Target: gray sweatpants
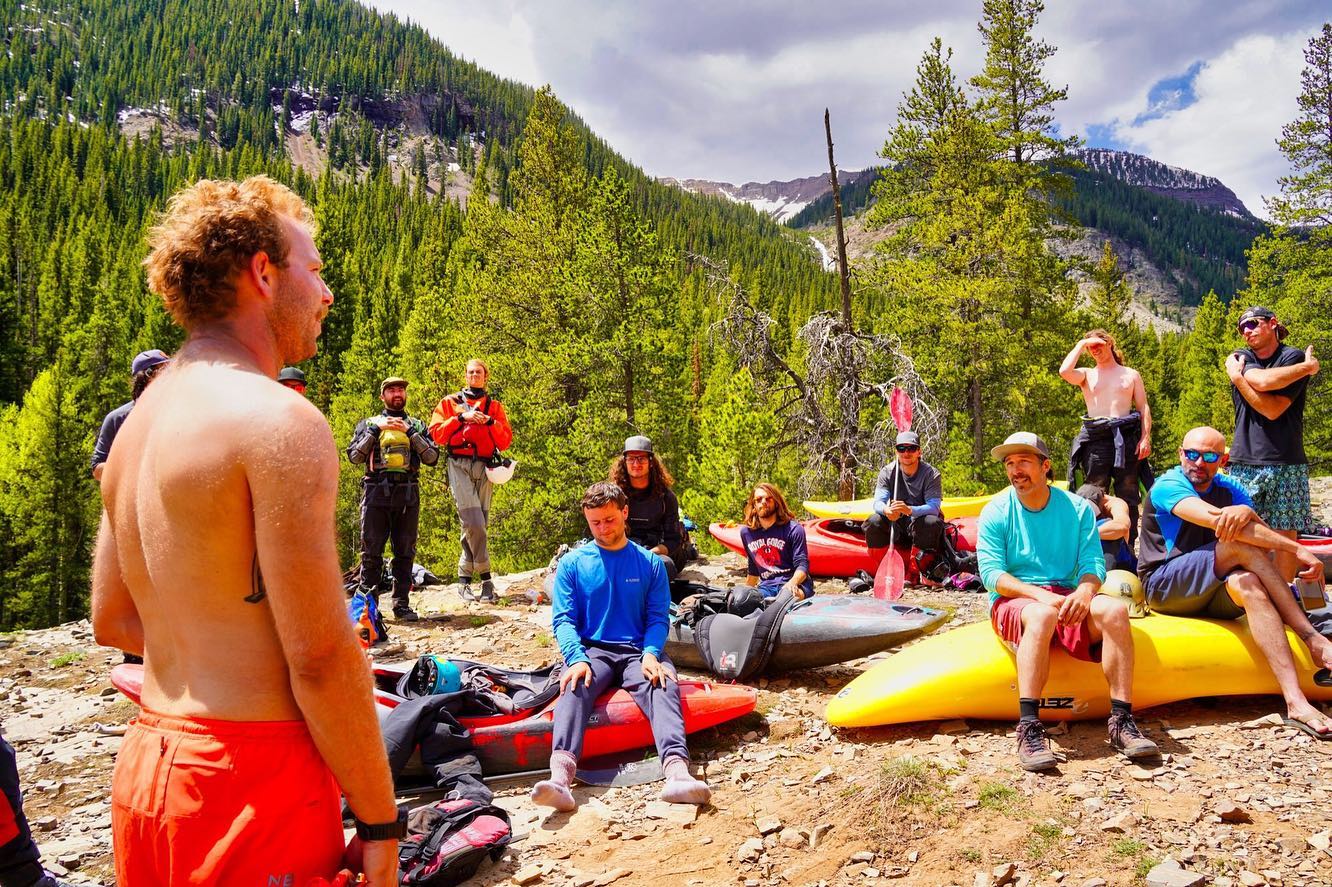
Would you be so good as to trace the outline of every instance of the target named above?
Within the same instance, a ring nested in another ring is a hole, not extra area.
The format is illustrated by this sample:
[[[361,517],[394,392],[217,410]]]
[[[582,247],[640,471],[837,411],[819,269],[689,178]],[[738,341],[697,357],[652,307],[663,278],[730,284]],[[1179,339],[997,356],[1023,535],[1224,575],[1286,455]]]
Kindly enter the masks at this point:
[[[555,705],[553,729],[553,750],[569,752],[576,760],[582,753],[584,732],[599,695],[620,686],[628,691],[648,719],[661,762],[675,756],[689,761],[678,681],[670,680],[659,686],[654,686],[641,673],[641,651],[629,645],[609,644],[600,646],[584,642],[592,674],[590,687],[579,681],[559,697]],[[674,668],[664,654],[660,660],[674,675]]]
[[[448,476],[450,489],[456,504],[461,524],[461,553],[459,563],[459,576],[472,577],[490,571],[490,559],[487,542],[487,523],[492,497],[493,485],[485,473],[485,463],[476,459],[449,457],[448,462]]]

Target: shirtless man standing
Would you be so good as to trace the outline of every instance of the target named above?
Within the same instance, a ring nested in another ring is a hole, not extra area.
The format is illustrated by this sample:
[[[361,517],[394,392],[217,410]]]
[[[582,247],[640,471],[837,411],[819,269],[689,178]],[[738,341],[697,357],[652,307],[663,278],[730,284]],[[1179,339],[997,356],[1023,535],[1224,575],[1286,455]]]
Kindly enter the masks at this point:
[[[311,357],[333,297],[322,279],[309,210],[297,195],[264,175],[240,182],[201,181],[177,194],[149,238],[147,281],[189,336],[168,370],[150,387],[126,421],[102,479],[103,513],[94,562],[92,616],[98,643],[145,655],[142,713],[132,723],[119,753],[112,786],[113,838],[117,883],[125,887],[185,884],[281,884],[299,887],[335,877],[344,857],[339,786],[357,820],[364,870],[374,887],[397,884],[397,839],[406,829],[397,807],[373,703],[369,673],[345,613],[333,522],[339,460],[329,426],[315,407],[274,381],[281,366]]]
[[[1111,335],[1102,329],[1093,329],[1073,347],[1058,370],[1061,378],[1082,390],[1087,411],[1080,431],[1073,443],[1067,478],[1070,490],[1077,488],[1076,474],[1079,469],[1083,472],[1084,482],[1094,484],[1110,494],[1113,481],[1113,493],[1129,506],[1131,527],[1127,542],[1131,551],[1136,540],[1140,508],[1139,474],[1142,462],[1150,456],[1152,421],[1142,378],[1137,371],[1127,366]],[[1091,368],[1078,368],[1077,361],[1086,352],[1096,364]]]

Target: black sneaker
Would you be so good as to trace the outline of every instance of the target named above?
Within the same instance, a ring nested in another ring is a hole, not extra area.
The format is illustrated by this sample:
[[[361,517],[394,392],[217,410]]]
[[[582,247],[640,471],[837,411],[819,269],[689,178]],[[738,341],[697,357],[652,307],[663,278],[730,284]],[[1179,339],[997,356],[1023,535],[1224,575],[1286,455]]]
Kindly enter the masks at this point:
[[[1112,712],[1108,722],[1109,741],[1113,748],[1131,760],[1151,759],[1159,756],[1160,752],[1156,743],[1144,736],[1138,727],[1131,713],[1125,712]]]
[[[480,600],[484,602],[496,602],[498,598],[493,581],[486,578],[481,585]]]
[[[414,622],[419,620],[419,615],[408,606],[393,607],[393,615],[396,620],[404,622]]]
[[[1019,721],[1017,728],[1017,737],[1019,761],[1024,770],[1036,772],[1052,769],[1057,766],[1058,760],[1052,750],[1043,724],[1038,720]]]

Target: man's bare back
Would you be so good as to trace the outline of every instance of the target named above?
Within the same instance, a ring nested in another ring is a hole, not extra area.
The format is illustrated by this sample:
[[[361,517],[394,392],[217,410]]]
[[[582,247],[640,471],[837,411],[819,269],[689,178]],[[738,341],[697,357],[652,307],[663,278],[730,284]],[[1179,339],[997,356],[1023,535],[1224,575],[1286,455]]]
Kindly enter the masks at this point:
[[[105,475],[103,494],[115,538],[116,554],[148,642],[143,704],[158,713],[232,720],[294,720],[303,717],[293,696],[284,645],[275,624],[288,600],[269,598],[259,576],[279,580],[291,556],[308,567],[336,561],[331,535],[309,533],[311,510],[332,510],[330,491],[336,488],[337,454],[328,426],[312,404],[257,372],[240,368],[205,343],[185,347],[172,367],[140,401]],[[313,609],[340,612],[340,576],[305,573],[299,580],[329,599]],[[257,554],[255,514],[263,513],[265,538],[327,549],[320,558],[274,548]]]

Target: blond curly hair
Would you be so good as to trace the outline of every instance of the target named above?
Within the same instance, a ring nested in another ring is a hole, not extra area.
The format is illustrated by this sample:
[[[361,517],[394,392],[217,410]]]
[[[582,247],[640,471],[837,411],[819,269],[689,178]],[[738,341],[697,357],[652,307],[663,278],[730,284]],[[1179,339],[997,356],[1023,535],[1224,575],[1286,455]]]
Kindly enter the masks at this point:
[[[160,296],[173,319],[186,329],[227,316],[236,304],[234,276],[256,253],[263,251],[279,269],[285,266],[290,249],[282,218],[288,218],[313,229],[313,215],[305,203],[293,190],[262,174],[240,181],[202,180],[174,195],[160,219],[148,234],[149,253],[144,261],[149,288]]]

